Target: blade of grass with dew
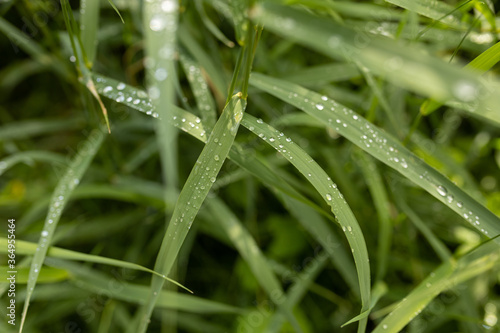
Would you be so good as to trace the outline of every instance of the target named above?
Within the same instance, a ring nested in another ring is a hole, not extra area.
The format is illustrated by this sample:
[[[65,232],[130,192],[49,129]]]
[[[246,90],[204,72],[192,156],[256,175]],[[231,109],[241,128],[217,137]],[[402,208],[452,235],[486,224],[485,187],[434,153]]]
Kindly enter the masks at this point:
[[[498,42],[486,50],[465,66],[467,68],[477,72],[479,74],[483,74],[490,70],[492,67],[500,61],[500,42]],[[420,108],[420,112],[424,115],[428,115],[443,105],[444,104],[432,99],[428,99],[423,102]]]
[[[314,92],[293,84],[259,74],[253,74],[250,81],[252,85],[277,97],[287,103],[291,104],[321,121],[324,125],[333,129],[366,152],[397,171],[432,195],[461,216],[484,235],[491,237],[500,234],[500,219],[490,211],[436,170],[417,157],[397,140],[366,120],[355,112],[329,99]]]
[[[96,270],[83,265],[59,259],[50,258],[48,262],[52,266],[58,267],[69,271],[74,278],[72,279],[73,283],[76,287],[88,290],[98,294],[104,294],[114,299],[137,304],[144,304],[146,301],[144,295],[149,292],[149,286],[128,283],[115,277],[108,276]],[[239,314],[244,312],[244,309],[229,305],[205,299],[188,294],[183,294],[167,291],[160,291],[158,298],[157,307],[181,310],[186,312],[211,314],[216,313]],[[108,286],[116,286],[116,288],[111,288]]]
[[[94,129],[89,135],[69,165],[65,173],[58,183],[52,195],[49,211],[46,217],[44,227],[38,243],[38,251],[35,252],[30,269],[30,275],[27,287],[27,292],[20,324],[19,332],[22,332],[32,294],[35,287],[39,271],[43,264],[50,243],[62,213],[71,194],[90,164],[101,145],[104,140],[105,135],[101,129]]]
[[[100,1],[86,0],[80,0],[80,28],[82,44],[91,67],[94,61],[96,53],[98,40],[97,35],[99,25],[100,7]]]
[[[228,157],[238,165],[246,170],[259,179],[267,186],[273,187],[298,200],[312,207],[317,211],[326,216],[330,215],[291,186],[276,172],[269,168],[254,150],[250,156],[240,145],[235,143],[231,149]],[[155,118],[159,117],[147,95],[144,91],[135,88],[113,79],[98,74],[94,74],[97,90],[99,94],[131,108],[144,113]],[[172,106],[172,117],[167,119],[176,127],[184,131],[199,140],[205,143],[207,142],[207,134],[200,118],[176,106]]]
[[[217,221],[241,256],[246,261],[255,277],[272,301],[277,305],[280,310],[288,319],[294,328],[296,332],[302,332],[299,325],[292,312],[291,308],[283,306],[283,302],[287,301],[282,287],[280,283],[272,270],[268,265],[267,261],[251,234],[243,227],[241,223],[229,208],[219,199],[215,197],[207,200],[207,205],[212,215]]]
[[[265,123],[261,120],[247,114],[243,118],[242,125],[249,129],[263,140],[274,148],[294,166],[313,186],[323,199],[331,208],[343,230],[350,245],[356,266],[358,277],[362,307],[361,312],[367,311],[370,303],[370,270],[368,253],[362,231],[353,213],[334,183],[321,167],[304,151],[289,138],[280,132]],[[367,320],[365,318],[359,322],[358,332],[364,332],[366,327]]]
[[[200,67],[191,59],[187,56],[182,54],[180,56],[180,62],[182,65],[185,72],[195,98],[198,110],[201,112],[201,117],[203,121],[203,124],[210,132],[217,120],[217,113],[215,103],[211,94],[208,88],[208,86],[202,74]]]
[[[378,219],[377,260],[377,266],[376,281],[382,281],[387,271],[392,240],[392,225],[390,215],[390,204],[385,186],[384,185],[381,174],[377,167],[376,163],[369,157],[357,149],[355,155],[357,162],[365,179],[376,209]]]
[[[209,78],[209,83],[215,94],[218,100],[226,100],[226,90],[229,85],[223,72],[220,71],[220,67],[215,64],[213,59],[207,53],[204,49],[189,32],[188,28],[180,24],[178,30],[179,41],[187,50],[200,66],[207,74]]]
[[[255,7],[252,12],[255,19],[261,21],[268,30],[334,58],[343,58],[360,63],[375,74],[383,77],[394,84],[399,85],[415,92],[440,100],[455,100],[468,105],[466,110],[470,115],[489,120],[500,126],[500,113],[496,112],[496,106],[500,104],[500,95],[493,92],[500,90],[500,85],[497,79],[492,79],[488,82],[484,82],[474,71],[466,71],[452,64],[448,64],[437,58],[424,53],[418,48],[407,45],[403,47],[397,42],[384,37],[368,35],[334,23],[329,20],[276,4],[267,3]],[[387,59],[396,59],[392,63]],[[362,43],[354,42],[363,39]]]
[[[436,269],[396,306],[394,310],[380,322],[372,333],[394,333],[398,332],[424,309],[430,302],[433,299],[442,292],[465,281],[497,267],[500,259],[500,249],[494,240],[489,240],[463,256],[456,258],[451,258]]]
[[[244,0],[222,0],[226,2],[231,14],[232,19],[233,19],[236,36],[236,39],[239,45],[242,46],[246,44],[247,30],[251,28],[249,22],[247,18],[247,5],[248,1]]]
[[[79,252],[56,247],[49,247],[45,256],[50,257],[64,259],[68,260],[89,262],[112,266],[137,270],[153,274],[163,278],[168,281],[190,292],[190,290],[179,283],[166,277],[159,273],[140,265],[120,260],[94,255]],[[16,253],[22,255],[33,255],[37,252],[38,244],[20,240],[16,240]],[[0,245],[4,246],[0,249],[0,253],[7,253],[7,245],[8,241],[6,238],[0,237]]]
[[[61,166],[65,166],[67,161],[65,157],[60,154],[47,151],[23,151],[11,155],[1,160],[0,161],[0,175],[1,175],[18,163],[23,163],[33,166],[33,162],[38,161],[50,163]]]
[[[172,198],[177,195],[178,180],[178,163],[177,130],[165,120],[171,116],[171,106],[175,104],[174,74],[175,70],[174,57],[176,50],[176,35],[178,16],[178,1],[173,0],[146,2],[144,8],[145,53],[148,60],[146,64],[146,77],[148,84],[148,94],[162,120],[156,123],[156,130],[161,161],[163,178],[166,186],[166,197]]]
[[[207,143],[201,153],[180,194],[156,260],[155,270],[163,274],[168,275],[192,223],[198,212],[218,174],[231,148],[246,106],[246,100],[241,99],[241,93],[234,95],[224,110],[213,130]],[[139,322],[137,332],[145,332],[159,292],[163,284],[163,280],[158,279],[153,276],[151,288],[145,306],[141,307],[138,317]]]

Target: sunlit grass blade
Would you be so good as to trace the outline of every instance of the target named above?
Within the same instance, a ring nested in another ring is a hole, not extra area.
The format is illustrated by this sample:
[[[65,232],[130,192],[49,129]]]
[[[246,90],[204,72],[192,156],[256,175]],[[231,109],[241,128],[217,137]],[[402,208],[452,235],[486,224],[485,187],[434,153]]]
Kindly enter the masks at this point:
[[[20,324],[19,332],[22,332],[24,322],[26,318],[31,297],[36,284],[39,272],[44,262],[48,248],[62,213],[72,192],[79,182],[103,142],[105,135],[101,129],[94,129],[89,135],[86,141],[82,144],[80,149],[69,165],[65,173],[60,179],[52,195],[49,211],[46,217],[44,227],[39,240],[37,250],[34,254],[30,269],[29,280],[27,286],[27,292]]]
[[[190,292],[190,290],[179,283],[155,271],[134,263],[105,257],[101,256],[88,254],[65,249],[56,247],[49,247],[46,254],[47,257],[59,258],[68,260],[89,262],[107,265],[124,268],[142,271],[156,275],[168,281],[173,283]],[[22,255],[34,255],[37,251],[37,244],[35,243],[18,240],[16,242],[16,253]],[[0,237],[0,245],[5,245],[1,248],[0,253],[7,253],[7,247],[8,239]]]
[[[302,332],[298,323],[291,312],[292,308],[283,306],[283,303],[287,301],[283,289],[279,281],[269,266],[265,257],[252,236],[243,226],[231,210],[220,200],[216,198],[212,198],[207,201],[207,205],[211,212],[211,214],[218,222],[232,243],[249,266],[253,274],[256,278],[269,297],[278,307],[288,319],[293,326],[296,332]]]
[[[373,332],[376,333],[384,332],[391,333],[399,332],[402,328],[416,316],[440,293],[467,280],[479,275],[497,266],[500,256],[500,249],[495,241],[490,240],[467,254],[459,258],[452,258],[437,268],[408,295],[399,303],[393,311],[380,322]]]
[[[210,137],[199,157],[180,194],[156,260],[155,270],[167,276],[173,266],[185,238],[196,216],[219,172],[231,148],[246,106],[246,101],[241,99],[238,93],[231,100],[224,110],[221,116],[216,124]],[[145,332],[149,323],[149,319],[164,281],[153,276],[151,288],[145,306],[140,308],[138,316],[139,320],[137,332]]]
[[[369,258],[363,234],[359,225],[353,213],[334,183],[321,167],[303,150],[290,139],[281,132],[266,124],[261,120],[247,114],[245,114],[242,124],[274,148],[288,160],[314,187],[322,197],[326,204],[330,206],[344,232],[351,248],[355,262],[357,271],[362,305],[361,313],[369,309],[370,298],[370,273]],[[358,332],[364,332],[366,324],[366,318],[360,321]]]
[[[322,18],[301,11],[278,5],[267,3],[254,8],[253,15],[255,19],[261,21],[270,31],[329,56],[360,63],[375,74],[380,76],[395,84],[437,100],[454,100],[464,104],[464,109],[471,114],[500,124],[500,114],[494,110],[500,102],[500,95],[493,92],[500,90],[500,85],[497,79],[492,79],[486,82],[472,71],[467,71],[425,53],[410,45],[402,45],[394,40],[357,31]]]
[[[436,170],[421,160],[394,138],[366,120],[362,116],[326,97],[296,85],[259,74],[253,74],[251,78],[251,84],[277,97],[309,114],[320,121],[326,126],[331,128],[368,153],[397,171],[435,197],[462,217],[483,234],[490,237],[500,234],[500,219],[490,211]]]
[[[68,279],[69,275],[67,271],[60,269],[48,267],[43,267],[40,271],[37,281],[39,283],[53,283],[61,281]],[[16,284],[27,284],[29,277],[29,267],[21,267],[16,269]],[[0,278],[3,281],[8,281],[7,279],[9,276],[8,271],[11,271],[8,266],[0,266]],[[4,243],[5,249],[7,245],[7,241],[3,242],[3,238],[0,242]]]

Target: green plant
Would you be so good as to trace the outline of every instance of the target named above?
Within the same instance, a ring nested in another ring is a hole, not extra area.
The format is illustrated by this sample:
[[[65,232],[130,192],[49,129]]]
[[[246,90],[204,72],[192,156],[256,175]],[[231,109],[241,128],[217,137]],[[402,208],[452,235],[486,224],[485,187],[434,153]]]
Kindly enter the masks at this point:
[[[0,252],[13,258],[9,235],[15,234],[17,254],[15,268],[3,264],[1,290],[6,304],[10,301],[9,270],[16,269],[16,327],[2,320],[1,331],[56,332],[177,332],[391,332],[493,331],[500,307],[499,276],[500,195],[499,82],[497,74],[500,52],[494,7],[492,1],[389,0],[385,1],[245,0],[55,1],[9,1],[1,3],[0,42],[6,55],[0,77],[2,97],[0,134],[2,154],[0,208],[5,219],[15,219],[15,232],[2,229]]]

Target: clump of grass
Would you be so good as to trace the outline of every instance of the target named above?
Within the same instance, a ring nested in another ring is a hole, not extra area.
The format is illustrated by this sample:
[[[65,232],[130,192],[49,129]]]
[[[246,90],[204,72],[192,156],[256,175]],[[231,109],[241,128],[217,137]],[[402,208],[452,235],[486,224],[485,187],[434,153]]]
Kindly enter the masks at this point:
[[[500,58],[495,8],[490,2],[405,0],[347,2],[246,0],[146,1],[141,9],[136,2],[6,2],[1,5],[0,42],[5,52],[0,87],[11,93],[1,96],[1,210],[6,219],[16,218],[17,326],[1,321],[1,332],[41,332],[72,329],[93,332],[141,332],[160,330],[186,332],[400,332],[480,331],[496,326],[500,304],[498,285],[500,218],[500,157],[497,62]],[[2,230],[0,252],[8,255],[8,235]],[[5,301],[9,302],[8,283],[0,286]]]

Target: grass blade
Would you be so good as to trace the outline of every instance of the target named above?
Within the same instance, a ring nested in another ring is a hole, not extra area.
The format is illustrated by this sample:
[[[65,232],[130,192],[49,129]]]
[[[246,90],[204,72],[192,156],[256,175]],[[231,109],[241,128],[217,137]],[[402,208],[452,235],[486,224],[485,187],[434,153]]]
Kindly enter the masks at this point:
[[[370,35],[356,31],[316,16],[282,6],[267,3],[255,8],[253,12],[254,18],[261,21],[269,30],[334,58],[345,58],[350,61],[358,62],[374,73],[383,77],[394,84],[399,85],[413,91],[438,100],[455,100],[462,104],[464,109],[473,116],[479,116],[500,125],[500,113],[496,112],[496,107],[500,102],[500,95],[493,93],[500,90],[500,85],[495,78],[487,82],[471,71],[465,71],[454,65],[446,63],[439,59],[423,53],[418,49],[408,45],[402,46],[397,42],[384,37]],[[394,64],[389,65],[388,59],[396,59]]]
[[[65,173],[58,183],[52,195],[49,211],[46,217],[44,227],[38,245],[37,250],[34,255],[30,269],[27,291],[19,331],[22,332],[32,294],[37,282],[38,275],[46,256],[48,248],[62,213],[69,198],[72,192],[79,182],[103,142],[105,135],[101,129],[95,129],[91,133],[69,165]]]
[[[291,104],[319,120],[326,126],[331,128],[368,153],[397,171],[435,197],[462,217],[483,234],[490,237],[500,234],[500,219],[473,198],[436,170],[421,160],[405,147],[399,141],[375,126],[350,109],[314,92],[293,84],[259,74],[253,74],[251,78],[251,84]]]
[[[218,173],[228,154],[232,145],[246,106],[246,101],[241,99],[238,93],[230,101],[216,124],[210,137],[199,157],[180,194],[161,246],[155,265],[155,270],[165,275],[169,274],[192,223],[216,178]],[[144,307],[139,310],[139,325],[136,332],[145,332],[149,323],[150,316],[164,281],[153,276],[151,289]]]
[[[344,232],[351,247],[357,270],[362,306],[361,312],[368,311],[370,300],[370,273],[369,258],[363,234],[357,221],[348,205],[334,183],[321,167],[304,151],[289,138],[285,137],[283,133],[278,131],[260,120],[246,114],[241,124],[256,134],[263,140],[274,148],[286,158],[314,187],[322,197],[326,204],[330,206]],[[358,332],[364,332],[366,324],[366,318],[360,321]]]

